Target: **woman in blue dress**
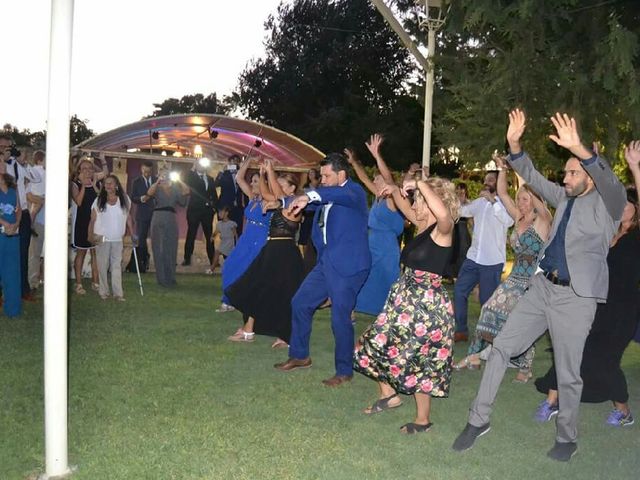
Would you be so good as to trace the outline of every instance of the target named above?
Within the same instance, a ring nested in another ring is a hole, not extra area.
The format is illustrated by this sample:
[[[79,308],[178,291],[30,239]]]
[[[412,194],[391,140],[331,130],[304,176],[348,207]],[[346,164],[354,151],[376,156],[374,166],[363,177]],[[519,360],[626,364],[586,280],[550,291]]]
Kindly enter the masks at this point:
[[[384,138],[378,134],[373,134],[366,145],[376,161],[378,169],[380,173],[371,180],[351,149],[344,150],[349,162],[354,169],[359,179],[375,197],[374,201],[370,209],[368,224],[369,232],[369,247],[372,259],[372,263],[370,273],[357,298],[355,311],[372,315],[378,315],[382,310],[391,286],[399,276],[400,268],[400,251],[398,237],[402,234],[404,227],[404,217],[397,209],[392,198],[380,196],[379,192],[388,183],[394,183],[392,175],[380,153],[380,147]]]
[[[256,172],[251,176],[250,183],[245,180],[250,161],[247,157],[241,165],[236,176],[238,186],[250,199],[244,211],[245,225],[234,249],[224,262],[222,269],[222,288],[224,292],[239,279],[256,257],[266,242],[268,234],[268,230],[272,213],[270,212],[265,213],[262,209],[262,198],[260,194],[260,174]],[[221,305],[216,312],[227,312],[235,310],[231,305],[227,296],[223,293]]]
[[[497,191],[501,201],[515,221],[515,226],[511,236],[511,243],[515,253],[515,259],[511,272],[505,281],[499,285],[487,302],[483,305],[474,336],[471,341],[466,357],[455,365],[453,369],[480,369],[481,359],[486,359],[485,355],[480,356],[484,350],[491,347],[493,340],[502,329],[509,315],[528,287],[530,280],[536,269],[538,256],[548,237],[551,226],[551,215],[539,195],[525,184],[518,189],[515,202],[508,194],[506,164],[500,156],[493,157],[499,168]],[[526,352],[512,360],[512,365],[520,369],[514,381],[525,383],[532,377],[531,366],[535,352],[532,345]]]
[[[17,187],[12,176],[3,172],[0,176],[0,276],[0,285],[4,298],[3,306],[5,314],[11,318],[20,315],[22,310],[21,301],[19,239],[18,232],[22,210],[18,206]],[[5,152],[0,152],[0,161],[4,162],[3,156]]]

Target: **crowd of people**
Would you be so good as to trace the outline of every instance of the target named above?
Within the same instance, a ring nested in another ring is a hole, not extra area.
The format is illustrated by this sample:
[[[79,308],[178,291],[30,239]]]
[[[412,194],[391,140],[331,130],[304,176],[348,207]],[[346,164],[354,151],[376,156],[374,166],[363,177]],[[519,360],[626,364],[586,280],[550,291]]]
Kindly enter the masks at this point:
[[[368,416],[403,405],[401,394],[415,397],[416,417],[401,427],[403,433],[412,434],[431,430],[431,397],[448,397],[453,371],[478,370],[486,362],[477,396],[471,406],[468,423],[452,445],[455,451],[465,451],[490,429],[489,419],[499,386],[508,366],[518,369],[514,382],[527,383],[532,377],[536,342],[547,330],[552,344],[554,368],[534,383],[546,396],[532,417],[545,422],[557,415],[557,437],[548,457],[567,462],[577,450],[577,415],[580,401],[613,401],[613,410],[605,422],[621,428],[633,424],[625,378],[619,362],[638,325],[640,266],[628,264],[639,250],[637,190],[640,185],[640,142],[631,142],[624,153],[636,185],[627,191],[602,156],[582,144],[574,119],[564,114],[554,114],[552,141],[570,151],[562,187],[544,178],[519,143],[527,125],[524,113],[516,109],[509,114],[508,153],[493,156],[498,170],[487,173],[478,198],[469,202],[465,183],[457,187],[447,179],[417,174],[415,168],[396,183],[380,152],[382,137],[374,134],[366,144],[379,170],[371,179],[351,149],[329,155],[320,163],[320,183],[295,196],[295,191],[260,188],[278,178],[269,168],[256,176],[251,200],[262,204],[254,224],[260,231],[251,247],[247,263],[224,275],[225,310],[237,309],[244,314],[245,325],[228,340],[252,342],[257,333],[277,337],[272,347],[288,346],[288,358],[274,367],[283,372],[312,367],[309,342],[315,310],[329,304],[335,344],[335,375],[322,381],[330,388],[352,381],[354,370],[376,381],[378,398],[363,411]],[[292,243],[299,221],[308,222],[317,257],[315,265],[306,275],[300,275],[301,258]],[[469,336],[467,304],[469,295],[477,285],[482,309],[473,335]],[[374,321],[356,341],[352,319],[353,311],[376,315]],[[273,241],[282,235],[290,246],[271,264]],[[508,233],[514,256],[511,272],[502,282]],[[268,296],[287,309],[256,309],[254,301]],[[470,340],[466,354],[453,363],[454,344]],[[413,224],[416,231],[400,250],[404,221]],[[349,177],[349,166],[375,199],[367,209],[366,191]],[[509,171],[517,172],[516,198],[509,196]],[[282,269],[291,269],[291,283],[278,287]],[[444,286],[446,277],[455,277],[452,300]],[[281,329],[255,327],[259,325],[287,325]]]
[[[626,189],[597,150],[583,146],[574,118],[558,113],[551,118],[555,132],[549,139],[569,152],[562,186],[548,180],[536,168],[520,143],[527,126],[523,110],[510,111],[507,133],[508,153],[495,155],[496,171],[487,172],[478,198],[470,201],[466,184],[433,176],[415,167],[397,180],[382,157],[383,136],[374,133],[365,144],[376,163],[377,173],[370,177],[352,149],[327,155],[305,178],[279,172],[268,159],[257,167],[233,154],[216,179],[208,175],[206,167],[196,161],[184,181],[175,181],[163,167],[154,176],[152,163],[145,162],[128,195],[117,176],[109,173],[106,160],[81,159],[75,166],[70,185],[76,295],[86,295],[82,272],[87,250],[91,257],[91,287],[102,298],[123,301],[122,270],[123,238],[129,230],[142,273],[148,269],[152,252],[158,284],[167,288],[175,286],[178,249],[177,207],[186,207],[187,231],[182,265],[190,265],[198,228],[204,233],[210,275],[222,264],[222,296],[217,313],[240,311],[244,323],[227,340],[234,342],[254,342],[256,334],[274,337],[272,348],[288,349],[287,358],[273,367],[284,372],[311,367],[310,342],[314,313],[320,308],[330,308],[335,348],[334,375],[322,382],[332,388],[351,381],[355,371],[377,382],[377,399],[363,410],[367,416],[402,406],[402,394],[415,397],[416,417],[401,427],[402,433],[413,434],[431,430],[431,397],[448,397],[453,373],[484,368],[477,396],[471,405],[467,424],[453,444],[454,451],[466,451],[489,430],[491,410],[507,367],[517,368],[514,382],[527,383],[532,377],[536,341],[548,331],[553,350],[553,367],[534,384],[546,396],[533,415],[541,423],[557,417],[556,441],[548,457],[567,462],[577,450],[577,421],[580,402],[612,401],[613,409],[605,422],[618,428],[634,424],[626,381],[620,365],[623,352],[634,336],[640,315],[640,235],[637,191],[640,187],[640,141],[631,142],[623,152],[635,185]],[[32,163],[21,160],[8,136],[0,136],[0,279],[6,316],[20,315],[21,299],[29,300],[33,283],[41,281],[41,258],[44,238],[45,180],[44,152],[34,152]],[[468,298],[477,286],[482,310],[472,335],[468,325]],[[357,340],[354,331],[354,311],[376,317]],[[507,238],[515,254],[511,271],[502,281],[507,255]],[[455,342],[469,342],[466,353],[453,362]],[[510,171],[517,172],[515,199],[509,194]],[[415,228],[412,237],[401,239],[409,223]],[[33,241],[36,261],[29,262],[29,242]],[[447,279],[454,279],[453,299],[445,286]],[[352,168],[360,183],[348,176]],[[369,208],[366,190],[374,197]],[[135,204],[135,227],[130,211]],[[133,270],[133,257],[126,270]]]

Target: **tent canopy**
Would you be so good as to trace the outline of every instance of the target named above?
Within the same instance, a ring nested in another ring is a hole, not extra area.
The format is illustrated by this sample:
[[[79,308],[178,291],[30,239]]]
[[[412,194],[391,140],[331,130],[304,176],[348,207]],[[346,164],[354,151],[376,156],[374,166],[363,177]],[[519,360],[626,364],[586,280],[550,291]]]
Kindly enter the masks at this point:
[[[271,159],[276,167],[308,168],[317,165],[324,156],[322,152],[294,136],[275,128],[252,121],[212,114],[180,114],[167,116],[149,118],[117,128],[89,139],[73,148],[77,150],[106,152],[111,155],[127,156],[127,152],[132,153],[173,156],[172,161],[182,158],[206,157],[215,162],[223,162],[234,153],[257,161],[264,159]]]

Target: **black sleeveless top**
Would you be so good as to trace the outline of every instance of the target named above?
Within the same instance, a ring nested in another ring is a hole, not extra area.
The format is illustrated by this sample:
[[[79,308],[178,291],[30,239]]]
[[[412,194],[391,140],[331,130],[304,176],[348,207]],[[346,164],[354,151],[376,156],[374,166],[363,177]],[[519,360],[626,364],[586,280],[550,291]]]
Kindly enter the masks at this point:
[[[277,237],[280,238],[285,237],[294,239],[298,229],[299,223],[285,218],[282,213],[282,209],[278,209],[272,215],[269,228],[269,237],[273,238]]]
[[[622,236],[614,246],[610,248],[607,258],[609,270],[609,287],[607,301],[624,302],[633,302],[637,301],[638,297],[640,277],[640,231],[637,227]]]
[[[423,232],[413,237],[405,246],[401,254],[401,263],[406,266],[414,270],[421,270],[440,275],[443,275],[450,260],[452,251],[452,247],[443,247],[436,244],[431,237],[431,233],[437,224],[434,223]]]

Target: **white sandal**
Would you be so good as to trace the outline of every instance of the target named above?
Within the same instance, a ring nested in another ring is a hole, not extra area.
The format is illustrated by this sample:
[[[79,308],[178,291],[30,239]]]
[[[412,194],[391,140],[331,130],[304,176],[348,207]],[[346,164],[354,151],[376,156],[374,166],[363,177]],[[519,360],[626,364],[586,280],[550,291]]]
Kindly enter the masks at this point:
[[[253,332],[247,332],[243,330],[241,330],[230,336],[226,339],[233,342],[253,342],[255,339],[255,333]]]

